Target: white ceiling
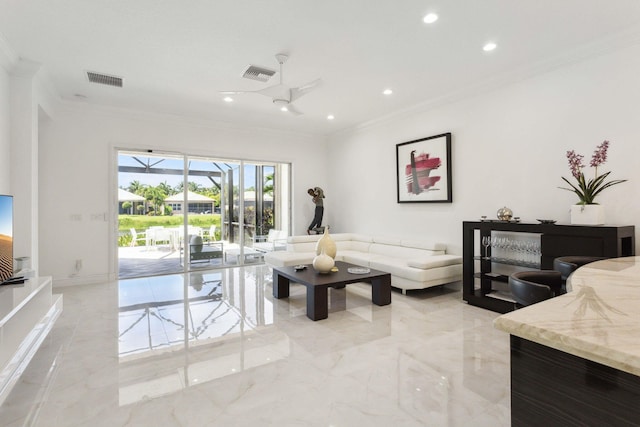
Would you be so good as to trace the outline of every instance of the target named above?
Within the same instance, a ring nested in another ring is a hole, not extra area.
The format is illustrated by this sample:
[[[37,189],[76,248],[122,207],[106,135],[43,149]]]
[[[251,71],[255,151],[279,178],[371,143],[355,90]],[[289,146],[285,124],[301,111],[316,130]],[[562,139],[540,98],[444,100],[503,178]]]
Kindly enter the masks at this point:
[[[0,33],[17,56],[39,62],[64,101],[93,103],[116,108],[174,114],[186,117],[321,134],[328,134],[426,104],[436,103],[562,65],[583,57],[638,42],[640,19],[640,0],[345,0],[113,0],[105,1],[69,0],[0,0]],[[268,98],[254,94],[236,95],[233,103],[224,103],[220,90],[257,90],[277,82],[277,73],[268,84],[241,78],[241,74],[249,64],[277,68],[274,55],[282,51],[290,56],[284,72],[285,84],[298,86],[320,77],[325,84],[294,104],[306,114],[296,117],[279,111]],[[88,83],[85,74],[87,70],[124,77],[123,89]],[[436,12],[440,18],[435,24],[425,25],[421,18],[428,12]],[[488,40],[499,45],[492,53],[481,50]],[[382,96],[382,90],[389,87],[394,90],[393,96]],[[328,113],[336,116],[332,122],[326,119]]]

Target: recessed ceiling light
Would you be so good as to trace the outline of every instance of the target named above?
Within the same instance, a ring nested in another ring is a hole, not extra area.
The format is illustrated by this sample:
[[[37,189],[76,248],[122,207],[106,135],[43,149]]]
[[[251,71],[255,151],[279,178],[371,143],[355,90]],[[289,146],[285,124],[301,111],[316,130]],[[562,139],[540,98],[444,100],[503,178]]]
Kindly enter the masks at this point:
[[[383,92],[384,95],[390,95],[394,92],[390,89],[385,89]]]
[[[487,43],[483,46],[483,50],[488,52],[491,51],[495,50],[497,46],[495,43],[491,42],[488,43]]]
[[[425,15],[423,19],[423,22],[429,24],[436,22],[438,19],[438,15],[434,13],[430,13],[426,15]]]
[[[280,109],[281,111],[286,112],[288,111],[288,108],[286,106],[282,106]]]
[[[334,120],[335,118],[335,116],[331,114],[330,113],[327,117],[328,120]]]
[[[233,102],[233,98],[232,98],[228,96],[222,99],[226,102]]]

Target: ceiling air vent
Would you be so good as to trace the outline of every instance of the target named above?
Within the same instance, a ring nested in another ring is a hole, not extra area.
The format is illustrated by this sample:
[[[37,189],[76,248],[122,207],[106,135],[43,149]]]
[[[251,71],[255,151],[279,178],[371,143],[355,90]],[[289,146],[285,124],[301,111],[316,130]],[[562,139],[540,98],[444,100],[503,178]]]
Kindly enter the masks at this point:
[[[89,82],[94,83],[117,87],[123,87],[123,79],[120,77],[93,72],[87,70],[87,75]]]
[[[252,65],[249,65],[247,69],[243,73],[242,77],[263,82],[267,82],[277,71],[266,68]]]

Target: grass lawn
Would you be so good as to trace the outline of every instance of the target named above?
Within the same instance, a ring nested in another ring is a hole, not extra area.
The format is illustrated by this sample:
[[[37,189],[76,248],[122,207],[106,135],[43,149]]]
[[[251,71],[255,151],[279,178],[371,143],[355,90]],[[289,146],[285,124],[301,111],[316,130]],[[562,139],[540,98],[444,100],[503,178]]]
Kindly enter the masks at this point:
[[[132,227],[138,231],[142,231],[152,226],[177,227],[183,225],[183,215],[157,216],[135,215],[119,215],[119,231],[129,231]],[[212,225],[220,226],[220,214],[193,214],[188,216],[188,224],[197,227],[208,228]]]
[[[118,246],[129,246],[131,242],[132,236],[129,229],[134,228],[137,232],[141,232],[152,226],[175,227],[179,227],[183,225],[183,215],[177,215],[163,216],[129,215],[119,215],[119,231]],[[221,224],[220,214],[194,214],[188,216],[188,224],[192,226],[208,229],[212,225],[216,225],[218,230],[220,230],[220,222]],[[215,234],[219,234],[219,231]]]

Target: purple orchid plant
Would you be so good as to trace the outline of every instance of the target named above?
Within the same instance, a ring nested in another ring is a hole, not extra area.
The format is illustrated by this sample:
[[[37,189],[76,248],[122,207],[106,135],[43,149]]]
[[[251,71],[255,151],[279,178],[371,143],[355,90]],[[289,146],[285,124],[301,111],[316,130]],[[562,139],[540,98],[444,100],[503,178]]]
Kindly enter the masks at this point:
[[[597,147],[592,156],[590,166],[595,168],[595,177],[587,181],[582,170],[585,166],[583,163],[584,156],[576,153],[574,150],[567,151],[566,155],[568,160],[570,170],[573,176],[578,181],[577,185],[572,184],[569,180],[562,176],[562,179],[572,188],[560,187],[559,188],[574,192],[580,199],[579,205],[583,205],[598,204],[594,202],[595,197],[605,189],[614,185],[628,181],[626,180],[613,180],[605,183],[605,181],[611,171],[598,175],[598,167],[606,162],[609,145],[609,141],[606,140]]]

